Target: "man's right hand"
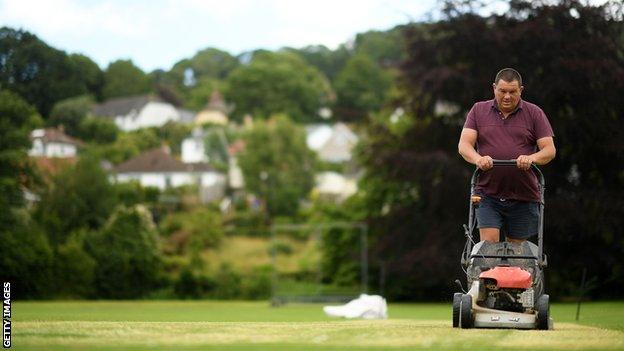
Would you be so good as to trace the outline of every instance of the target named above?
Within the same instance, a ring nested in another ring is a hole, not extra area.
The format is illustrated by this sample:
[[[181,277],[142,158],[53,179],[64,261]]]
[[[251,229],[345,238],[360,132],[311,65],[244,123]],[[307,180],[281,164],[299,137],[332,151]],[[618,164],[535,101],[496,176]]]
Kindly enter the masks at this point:
[[[493,167],[493,159],[489,156],[480,156],[476,161],[476,166],[483,171],[487,171]]]

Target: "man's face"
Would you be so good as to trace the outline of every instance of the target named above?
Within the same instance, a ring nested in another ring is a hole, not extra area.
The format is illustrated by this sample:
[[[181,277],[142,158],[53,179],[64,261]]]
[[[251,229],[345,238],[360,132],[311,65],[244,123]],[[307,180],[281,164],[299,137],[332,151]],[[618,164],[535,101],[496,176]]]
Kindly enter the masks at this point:
[[[523,87],[518,84],[520,83],[516,80],[510,82],[500,79],[498,82],[493,84],[493,88],[495,97],[499,110],[506,113],[513,112],[520,100]]]

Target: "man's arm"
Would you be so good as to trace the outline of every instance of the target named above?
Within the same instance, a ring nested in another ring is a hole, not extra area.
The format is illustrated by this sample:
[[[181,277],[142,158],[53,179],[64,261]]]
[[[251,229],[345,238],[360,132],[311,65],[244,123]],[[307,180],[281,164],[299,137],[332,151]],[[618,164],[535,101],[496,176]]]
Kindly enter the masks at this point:
[[[533,154],[529,155],[520,155],[517,159],[517,167],[524,170],[528,170],[532,164],[540,165],[544,165],[550,162],[554,158],[556,154],[556,150],[554,145],[554,141],[552,137],[545,137],[537,140],[537,144],[539,151]]]
[[[468,128],[464,128],[461,134],[458,146],[458,151],[461,156],[468,162],[474,164],[482,170],[488,170],[493,167],[493,162],[491,156],[481,156],[475,149],[478,134],[476,130]]]

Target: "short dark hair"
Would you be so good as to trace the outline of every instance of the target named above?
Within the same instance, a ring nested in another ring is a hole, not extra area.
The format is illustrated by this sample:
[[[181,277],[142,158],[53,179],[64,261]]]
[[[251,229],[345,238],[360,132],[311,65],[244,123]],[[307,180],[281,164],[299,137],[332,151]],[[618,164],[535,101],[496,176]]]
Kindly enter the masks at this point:
[[[512,68],[504,68],[499,71],[496,75],[494,83],[497,84],[499,80],[503,80],[507,82],[519,81],[518,82],[521,87],[522,85],[522,78],[519,72]]]

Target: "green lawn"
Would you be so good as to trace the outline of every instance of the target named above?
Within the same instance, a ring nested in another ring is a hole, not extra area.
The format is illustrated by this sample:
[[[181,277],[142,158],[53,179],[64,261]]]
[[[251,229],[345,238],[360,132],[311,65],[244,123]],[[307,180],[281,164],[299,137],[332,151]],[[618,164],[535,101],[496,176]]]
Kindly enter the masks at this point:
[[[13,307],[13,347],[17,350],[236,350],[387,350],[624,350],[624,302],[610,303],[585,303],[582,308],[580,325],[574,322],[576,308],[575,304],[556,304],[551,307],[556,329],[552,331],[491,330],[463,330],[450,328],[450,304],[390,304],[389,309],[390,320],[372,321],[331,319],[322,314],[321,305],[288,305],[278,308],[270,308],[266,302],[185,301],[152,301],[90,302],[73,301],[69,302],[14,302]]]

